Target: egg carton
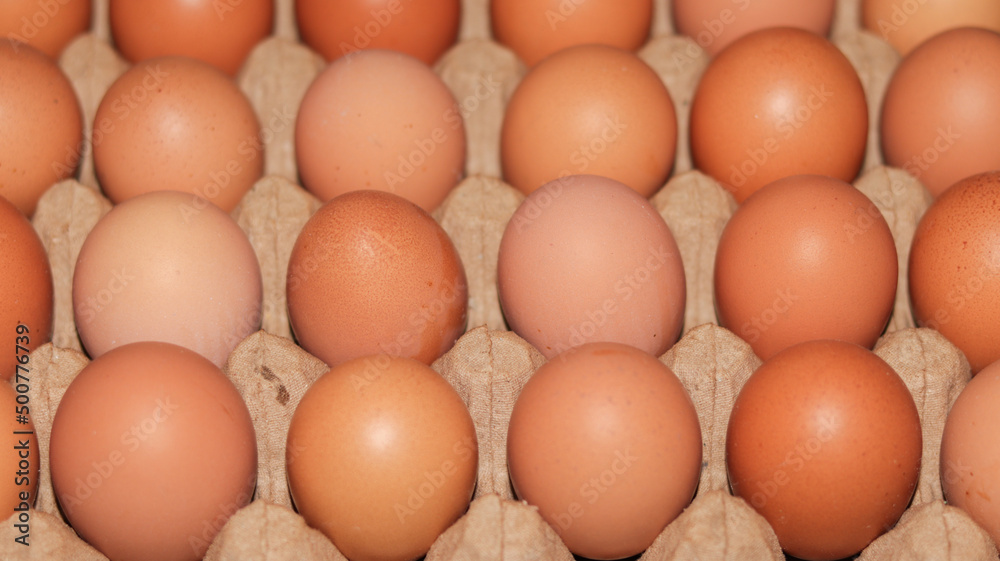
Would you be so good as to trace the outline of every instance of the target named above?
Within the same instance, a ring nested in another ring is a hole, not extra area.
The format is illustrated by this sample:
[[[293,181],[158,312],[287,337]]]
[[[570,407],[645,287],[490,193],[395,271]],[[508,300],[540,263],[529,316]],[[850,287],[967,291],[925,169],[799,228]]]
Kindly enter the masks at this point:
[[[499,140],[505,104],[527,70],[513,53],[491,39],[488,0],[464,0],[460,41],[439,60],[434,69],[452,90],[464,119],[468,138],[466,178],[433,214],[454,241],[466,267],[469,286],[469,330],[432,366],[452,384],[471,410],[480,444],[477,488],[469,511],[436,541],[426,559],[574,559],[554,531],[531,506],[515,499],[506,468],[506,434],[512,407],[523,384],[546,359],[535,349],[506,328],[497,293],[496,268],[500,239],[509,219],[524,197],[501,179]],[[247,402],[258,437],[259,475],[253,503],[235,512],[222,512],[205,536],[218,532],[205,559],[343,559],[332,543],[294,512],[285,477],[285,448],[290,417],[308,386],[328,368],[293,342],[285,301],[286,270],[294,240],[321,202],[299,186],[294,153],[294,116],[309,84],[326,65],[321,57],[298,41],[292,0],[276,0],[275,31],[255,48],[235,80],[254,105],[264,131],[265,174],[231,214],[251,240],[261,265],[264,287],[262,329],[239,343],[224,368]],[[745,501],[730,494],[725,465],[725,435],[730,411],[741,387],[760,362],[745,342],[717,324],[711,288],[715,254],[721,231],[737,206],[731,195],[711,178],[693,169],[687,139],[691,100],[709,58],[693,39],[675,35],[668,0],[656,0],[652,34],[638,54],[662,77],[674,100],[680,132],[672,179],[651,199],[677,238],[686,275],[687,295],[683,337],[660,359],[679,376],[695,403],[702,429],[704,467],[695,499],[639,559],[653,561],[683,559],[741,560],[785,558],[769,525]],[[906,280],[908,253],[916,225],[932,198],[916,177],[882,164],[877,127],[881,98],[900,56],[878,36],[859,29],[859,0],[840,0],[831,38],[854,65],[865,88],[870,113],[867,158],[855,186],[873,200],[891,227],[899,258],[899,285],[893,316],[876,350],[907,382],[921,415],[924,449],[918,488],[901,521],[861,553],[859,559],[997,559],[997,552],[988,535],[963,512],[942,502],[939,450],[945,415],[971,375],[965,356],[936,332],[913,326]],[[30,396],[42,463],[38,497],[31,516],[31,549],[11,545],[16,532],[10,519],[0,527],[0,557],[7,559],[105,559],[67,526],[54,495],[48,464],[49,433],[58,403],[70,382],[87,363],[73,322],[72,272],[85,236],[112,205],[100,192],[89,144],[85,144],[77,177],[51,186],[39,203],[33,222],[48,252],[54,276],[55,308],[53,341],[32,352],[33,380]],[[111,47],[107,0],[95,0],[93,28],[66,48],[59,62],[79,94],[89,139],[98,105],[111,83],[130,66]]]

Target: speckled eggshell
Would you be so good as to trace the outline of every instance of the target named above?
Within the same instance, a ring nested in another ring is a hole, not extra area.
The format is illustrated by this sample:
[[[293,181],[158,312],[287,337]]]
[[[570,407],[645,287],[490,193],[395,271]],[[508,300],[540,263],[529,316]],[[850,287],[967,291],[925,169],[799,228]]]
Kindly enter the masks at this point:
[[[453,524],[467,509],[475,487],[479,450],[472,418],[456,391],[436,372],[416,360],[380,355],[356,359],[339,365],[320,377],[306,392],[290,423],[286,457],[289,486],[297,509],[307,523],[323,532],[352,561],[411,561],[426,553],[436,538]]]
[[[872,348],[892,314],[898,279],[898,261],[891,230],[875,204],[853,186],[836,179],[820,176],[794,176],[769,184],[747,199],[728,222],[720,238],[714,274],[715,301],[720,323],[748,342],[764,361],[785,347],[813,339],[838,339]]]
[[[96,172],[104,193],[116,204],[143,193],[165,190],[181,191],[190,194],[191,204],[199,204],[198,199],[210,202],[229,213],[263,173],[263,137],[252,105],[230,77],[206,63],[186,57],[163,57],[145,60],[133,66],[111,85],[98,107],[92,134]],[[293,126],[290,120],[281,126]]]
[[[29,46],[2,39],[0,46],[0,112],[3,117],[0,121],[0,196],[12,203],[24,214],[31,217],[41,196],[52,184],[70,177],[75,173],[80,158],[83,135],[83,119],[80,105],[72,85],[67,77],[51,58]]]
[[[701,77],[691,108],[691,150],[696,167],[715,178],[741,202],[760,187],[778,179],[797,174],[822,174],[851,182],[859,172],[865,153],[868,131],[868,108],[862,84],[850,61],[829,41],[805,30],[788,28],[771,28],[749,34],[734,42],[717,55]]]
[[[620,182],[599,176],[579,175],[550,182],[524,199],[509,222],[500,243],[497,275],[499,296],[508,326],[550,359],[567,349],[587,342],[606,341],[627,344],[657,356],[668,350],[681,333],[686,297],[685,276],[679,250],[667,224],[647,200]]]
[[[120,347],[94,360],[81,371],[66,390],[53,420],[49,450],[53,488],[61,509],[78,535],[113,560],[194,561],[202,558],[212,540],[233,513],[250,503],[257,478],[257,444],[250,414],[234,384],[216,366],[192,351],[167,343],[143,342]]]
[[[910,53],[898,66],[888,85],[883,103],[880,126],[882,148],[888,165],[902,168],[917,178],[936,196],[961,179],[979,173],[1000,169],[1000,75],[1000,34],[982,29],[963,28],[946,32],[932,38]]]
[[[431,216],[414,204],[396,195],[379,191],[355,191],[337,197],[320,208],[305,225],[293,247],[287,274],[287,299],[292,329],[299,344],[310,353],[332,366],[354,358],[376,354],[410,357],[429,364],[450,349],[466,327],[468,291],[464,268],[456,249],[445,231]]]
[[[24,355],[51,340],[53,321],[53,280],[48,258],[44,247],[32,225],[11,203],[0,197],[0,341],[4,341],[8,350],[0,356],[0,380],[7,380],[14,376],[18,363],[17,354]],[[18,325],[25,325],[26,333],[18,333]],[[15,352],[16,345],[22,346],[26,351]]]
[[[1000,423],[1000,361],[988,366],[976,375],[963,390],[949,412],[942,437],[941,460],[941,481],[947,502],[965,510],[979,526],[988,531],[994,542],[1000,545],[1000,473],[995,468],[1000,462],[1000,441],[996,436],[996,428]]]
[[[184,346],[208,358],[221,368],[236,345],[258,329],[261,321],[262,279],[258,261],[249,240],[233,219],[213,205],[191,206],[191,197],[182,193],[161,191],[138,196],[116,206],[97,223],[84,242],[77,261],[73,281],[73,302],[76,325],[87,353],[94,358],[124,344],[141,341],[161,341]]]
[[[830,31],[837,2],[833,0],[824,0],[805,2],[798,0],[674,0],[671,4],[673,19],[679,33],[691,37],[711,55],[715,55],[734,41],[749,33],[771,27],[793,27],[806,30],[825,37]]]
[[[540,367],[520,392],[512,413],[507,445],[510,474],[517,497],[535,506],[573,553],[592,559],[618,559],[641,553],[691,501],[701,472],[702,444],[698,418],[692,401],[676,375],[654,357],[632,347],[615,343],[592,343],[572,349]]]
[[[466,139],[463,119],[456,100],[444,82],[424,63],[408,55],[386,50],[369,50],[338,59],[317,76],[303,98],[295,126],[296,157],[303,186],[324,202],[349,191],[375,189],[397,194],[432,212],[462,179],[466,155]]]
[[[909,264],[909,287],[914,317],[919,325],[936,329],[965,353],[974,374],[1000,358],[1000,261],[1000,172],[990,172],[965,179],[948,189],[932,204],[921,220],[914,235]]]
[[[736,399],[729,423],[726,446],[729,477],[734,494],[744,499],[769,521],[783,549],[790,555],[811,560],[835,560],[854,555],[895,524],[908,505],[916,486],[922,453],[922,436],[919,416],[911,394],[897,373],[875,354],[854,344],[832,341],[810,341],[787,349],[765,362],[749,379]]]
[[[634,53],[605,45],[581,45],[562,50],[535,66],[522,80],[508,102],[501,131],[501,157],[504,180],[527,195],[550,181],[567,175],[580,174],[601,175],[624,183],[645,197],[649,197],[664,185],[674,163],[677,138],[677,120],[670,93],[657,74]]]

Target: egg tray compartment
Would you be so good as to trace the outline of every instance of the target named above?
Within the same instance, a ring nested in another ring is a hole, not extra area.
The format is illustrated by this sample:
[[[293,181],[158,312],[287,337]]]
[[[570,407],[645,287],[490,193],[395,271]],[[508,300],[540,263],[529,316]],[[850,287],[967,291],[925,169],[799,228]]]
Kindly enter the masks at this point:
[[[503,229],[524,196],[500,180],[499,133],[505,104],[526,69],[511,52],[490,39],[488,1],[465,0],[460,40],[434,67],[454,93],[465,120],[468,140],[467,177],[433,215],[453,238],[466,267],[469,281],[469,331],[433,367],[447,378],[471,409],[480,443],[480,464],[475,498],[467,514],[437,540],[427,559],[573,559],[552,528],[529,506],[514,499],[506,468],[506,430],[517,392],[545,358],[505,326],[496,291],[496,260]],[[275,34],[258,45],[236,79],[259,113],[265,147],[265,174],[231,214],[248,235],[261,263],[265,296],[261,331],[245,339],[232,354],[225,369],[246,400],[257,432],[260,467],[255,500],[222,525],[229,512],[220,512],[221,531],[209,550],[207,559],[341,559],[333,544],[293,512],[285,478],[285,445],[290,417],[309,384],[328,368],[292,342],[285,303],[285,276],[292,244],[319,201],[297,185],[292,119],[308,86],[326,63],[297,40],[292,0],[277,0]],[[662,534],[641,559],[785,559],[769,526],[746,502],[729,494],[724,461],[725,432],[735,396],[760,361],[745,342],[716,324],[711,276],[719,235],[736,206],[730,194],[712,179],[692,169],[686,136],[691,99],[708,57],[693,40],[672,34],[668,0],[657,0],[651,38],[638,54],[659,73],[673,96],[679,125],[678,151],[672,179],[651,199],[677,238],[688,281],[684,337],[660,359],[677,373],[694,400],[703,432],[705,465],[695,501]],[[971,376],[963,355],[934,331],[914,328],[906,288],[907,257],[916,223],[931,201],[920,182],[902,170],[883,167],[877,135],[878,112],[885,87],[900,57],[881,38],[858,29],[859,0],[841,0],[831,37],[859,71],[869,101],[870,131],[864,172],[855,185],[873,200],[891,226],[899,255],[899,290],[892,320],[876,351],[900,373],[913,393],[923,423],[924,451],[919,484],[913,502],[898,525],[866,549],[860,559],[997,559],[992,541],[961,510],[943,504],[939,473],[940,439],[947,410]],[[42,455],[39,495],[32,516],[32,548],[14,547],[12,519],[0,529],[0,558],[104,559],[65,525],[54,496],[47,463],[50,425],[65,388],[87,363],[76,332],[71,301],[72,270],[85,236],[112,206],[99,192],[89,143],[84,149],[78,178],[53,185],[41,200],[33,222],[48,251],[54,274],[56,306],[53,341],[32,353],[31,403]],[[59,61],[81,99],[88,137],[103,93],[129,65],[110,47],[107,0],[94,0],[94,28],[69,46]],[[860,211],[854,227],[865,229],[872,218]]]

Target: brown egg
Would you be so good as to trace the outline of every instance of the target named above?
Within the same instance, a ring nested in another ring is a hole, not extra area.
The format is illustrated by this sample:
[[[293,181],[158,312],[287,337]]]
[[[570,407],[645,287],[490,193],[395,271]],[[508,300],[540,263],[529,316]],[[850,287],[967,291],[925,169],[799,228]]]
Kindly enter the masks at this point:
[[[829,41],[810,32],[788,28],[774,28],[751,33],[738,40],[717,55],[701,78],[691,107],[691,149],[696,166],[719,181],[740,202],[764,185],[781,178],[799,174],[821,174],[852,182],[863,162],[868,132],[868,109],[861,82],[847,58]]]
[[[792,27],[806,30],[826,37],[831,27],[837,0],[824,0],[805,2],[798,0],[674,0],[671,6],[674,23],[679,33],[691,37],[713,57],[735,40],[754,31],[775,27]]]
[[[30,372],[21,372],[22,377],[11,382],[24,390],[18,393],[11,385],[0,383],[0,433],[0,444],[4,451],[0,456],[0,469],[5,476],[0,484],[0,513],[9,518],[12,513],[18,513],[12,524],[26,524],[30,527],[30,518],[29,507],[33,507],[36,498],[41,458],[34,426],[30,417],[30,404],[27,393],[29,387],[32,382]]]
[[[261,319],[262,283],[258,261],[249,240],[233,219],[213,205],[192,206],[190,195],[174,192],[156,192],[139,196],[117,206],[97,223],[84,242],[77,261],[73,281],[73,301],[76,325],[87,352],[94,358],[124,344],[140,341],[162,341],[184,346],[206,357],[221,368],[236,345],[259,328]]]
[[[439,374],[415,360],[378,355],[345,362],[326,373],[308,389],[295,412],[290,425],[286,455],[289,485],[296,507],[307,523],[323,532],[351,560],[409,561],[424,555],[436,539],[467,510],[476,483],[478,448],[473,420],[458,394]]]
[[[90,544],[113,560],[176,561],[202,559],[212,540],[232,514],[249,503],[255,489],[257,466],[257,444],[250,414],[234,385],[218,368],[196,353],[165,343],[144,342],[124,346],[94,360],[81,371],[66,390],[52,423],[50,461],[53,488],[60,506],[75,531]]]
[[[665,183],[674,162],[677,133],[676,116],[669,92],[657,74],[635,54],[610,46],[584,45],[564,49],[533,68],[518,85],[507,106],[501,132],[501,156],[504,180],[526,194],[557,178],[577,174],[601,175],[624,183],[648,198]]]
[[[170,190],[193,194],[191,205],[201,206],[207,200],[229,213],[263,173],[263,133],[249,100],[229,77],[205,63],[185,57],[166,57],[146,60],[135,65],[112,84],[98,107],[93,128],[95,168],[103,190],[113,202],[118,203],[143,193]],[[292,126],[290,115],[286,126]]]
[[[235,75],[255,45],[271,34],[274,15],[274,0],[147,0],[140,2],[132,0],[109,0],[110,25],[115,45],[128,60],[137,62],[156,57],[177,55],[191,57],[212,65],[230,75]]]
[[[922,447],[921,427],[917,409],[907,387],[894,370],[874,353],[847,342],[813,341],[796,345],[767,360],[749,379],[737,398],[730,418],[726,445],[728,474],[734,494],[746,500],[771,524],[783,549],[791,555],[809,560],[836,560],[855,554],[896,523],[909,503],[917,483]]]
[[[5,338],[8,351],[0,355],[0,379],[9,380],[14,376],[22,356],[50,341],[52,333],[53,313],[53,281],[46,250],[30,222],[10,203],[0,196],[0,337]],[[25,374],[23,366],[19,373]]]
[[[883,38],[905,56],[926,40],[939,33],[960,27],[973,26],[1000,31],[1000,4],[994,0],[861,0],[862,19],[864,27]]]
[[[490,4],[492,29],[495,39],[512,50],[529,66],[533,66],[546,57],[564,48],[586,44],[607,45],[634,52],[644,44],[649,36],[653,12],[653,0],[634,0],[627,2],[619,2],[612,0],[593,0],[573,2],[562,0],[492,0]]]
[[[949,411],[943,432],[941,452],[941,479],[945,497],[949,504],[959,507],[969,514],[975,522],[989,533],[995,544],[1000,544],[1000,474],[995,467],[1000,464],[1000,443],[996,436],[996,428],[1000,422],[1000,363],[992,363],[976,375],[963,390]]]
[[[329,61],[365,49],[389,49],[412,55],[430,66],[457,40],[461,9],[461,0],[425,0],[418,2],[407,0],[342,0],[334,2],[327,0],[295,0],[296,20],[303,41]]]
[[[76,37],[90,28],[91,18],[91,0],[7,0],[0,3],[0,36],[9,40],[28,44],[54,59],[58,58],[63,49]]]
[[[909,264],[909,288],[914,317],[919,325],[936,329],[965,353],[974,374],[1000,358],[1000,324],[996,321],[1000,314],[1000,172],[990,172],[965,179],[947,190],[932,204],[919,223],[912,242]]]
[[[83,131],[82,113],[73,87],[65,75],[52,59],[31,47],[12,41],[0,41],[0,113],[3,117],[0,139],[0,195],[29,217],[33,215],[38,199],[54,183],[70,177],[75,173],[79,161]]]
[[[429,67],[409,55],[385,50],[372,50],[339,59],[326,68],[311,84],[300,106],[295,131],[296,157],[303,185],[324,202],[349,191],[374,189],[397,194],[417,204],[429,212],[435,210],[462,178],[466,155],[466,137],[462,117],[452,92]]]
[[[822,176],[795,176],[774,182],[752,195],[736,212],[725,227],[719,243],[714,274],[716,307],[721,324],[747,341],[764,361],[788,346],[814,339],[839,339],[871,348],[885,327],[892,312],[897,285],[898,261],[892,234],[880,211],[864,194],[842,181]]]
[[[309,219],[294,245],[287,274],[287,298],[291,325],[300,346],[331,366],[359,357],[378,354],[407,357],[429,364],[445,353],[465,330],[468,294],[465,272],[458,254],[446,232],[422,209],[398,196],[378,191],[356,191],[339,196],[326,204]]]
[[[886,90],[880,122],[882,147],[888,164],[904,169],[917,178],[936,196],[959,180],[978,173],[1000,169],[1000,153],[996,149],[1000,139],[1000,34],[980,29],[962,28],[938,35],[910,53],[898,66]]]
[[[622,183],[599,176],[578,175],[550,182],[526,198],[509,221],[500,244],[497,276],[499,296],[509,327],[550,358],[570,348],[589,342],[606,341],[627,344],[657,356],[666,351],[677,339],[682,327],[686,297],[685,276],[679,250],[667,224],[648,201]]]
[[[539,368],[520,393],[511,416],[507,445],[510,474],[517,497],[535,506],[573,553],[592,559],[617,559],[641,553],[691,501],[700,476],[702,453],[701,431],[693,403],[676,375],[654,357],[632,347],[614,343],[595,343],[574,348]]]

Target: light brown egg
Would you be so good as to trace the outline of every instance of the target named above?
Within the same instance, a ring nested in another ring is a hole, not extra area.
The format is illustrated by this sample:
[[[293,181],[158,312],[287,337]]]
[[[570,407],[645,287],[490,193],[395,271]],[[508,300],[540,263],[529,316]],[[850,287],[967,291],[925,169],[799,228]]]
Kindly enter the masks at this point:
[[[465,271],[457,251],[446,233],[431,216],[414,204],[396,195],[379,191],[354,191],[331,200],[312,216],[302,230],[292,250],[287,275],[287,297],[290,320],[296,339],[305,350],[332,366],[355,358],[376,354],[409,357],[429,364],[445,353],[465,330],[468,293]]]
[[[349,191],[374,189],[397,194],[417,204],[429,212],[435,210],[462,178],[466,155],[465,127],[457,103],[447,86],[429,67],[409,55],[385,50],[372,50],[339,59],[326,68],[311,84],[302,102],[296,122],[296,157],[303,185],[324,202]]]
[[[94,358],[125,344],[141,341],[162,341],[184,346],[204,356],[221,368],[237,344],[258,329],[261,321],[262,281],[258,261],[249,240],[233,219],[213,205],[194,206],[190,195],[163,191],[138,196],[117,206],[100,220],[87,237],[80,251],[73,280],[73,302],[76,326],[87,352]]]
[[[229,213],[263,173],[263,133],[249,100],[229,77],[208,64],[187,57],[165,57],[145,60],[133,66],[111,85],[97,110],[92,137],[96,170],[103,192],[116,204],[143,193],[165,190],[180,191],[194,195],[191,205],[209,201]]]
[[[821,36],[828,35],[832,23],[837,0],[824,0],[805,2],[798,0],[674,0],[671,5],[673,20],[680,34],[690,36],[713,57],[734,41],[752,32],[771,27],[792,27],[806,30]]]
[[[783,549],[790,555],[811,560],[834,560],[854,555],[895,524],[908,505],[916,486],[922,451],[920,418],[910,392],[895,371],[875,354],[854,344],[834,341],[811,341],[786,349],[765,362],[749,379],[736,399],[729,423],[726,446],[729,477],[734,494],[746,500],[771,524]]]
[[[539,513],[559,534],[571,552],[592,559],[617,559],[641,553],[691,501],[701,472],[702,444],[698,418],[692,401],[674,373],[654,357],[632,347],[614,343],[593,343],[571,349],[538,369],[520,393],[511,416],[507,447],[511,480],[518,497],[539,508]]]
[[[995,544],[1000,544],[1000,473],[995,469],[1000,463],[1000,441],[996,436],[996,428],[1000,422],[1000,363],[992,363],[976,375],[963,390],[949,411],[942,438],[941,457],[941,480],[945,497],[949,504],[962,508],[975,522],[989,533]]]
[[[657,356],[666,351],[677,339],[682,329],[686,295],[685,276],[678,247],[667,224],[648,201],[622,183],[600,176],[577,175],[550,182],[526,198],[509,221],[500,244],[497,275],[499,296],[508,325],[550,359],[569,348],[590,342],[607,341],[630,345]]]
[[[767,183],[796,174],[821,174],[851,182],[858,173],[864,157],[868,131],[867,103],[860,79],[848,59],[828,40],[801,29],[773,28],[752,33],[734,42],[715,57],[701,78],[691,108],[691,149],[696,167],[718,180],[740,202]]]
[[[423,0],[419,2],[404,0],[295,0],[296,20],[303,41],[329,61],[366,49],[388,49],[412,55],[430,66],[457,40],[461,13],[461,0]]]
[[[378,355],[345,362],[323,375],[307,390],[293,416],[289,431],[286,456],[289,485],[295,504],[307,523],[323,532],[351,560],[409,561],[424,555],[436,538],[457,520],[467,509],[476,483],[478,448],[473,420],[458,394],[439,374],[415,360]]]
[[[0,457],[0,470],[8,476],[0,480],[0,511],[6,516],[17,513],[13,523],[30,525],[30,514],[27,509],[34,506],[38,484],[41,459],[37,436],[30,414],[30,403],[27,392],[32,382],[30,372],[22,372],[23,378],[12,382],[24,391],[18,392],[10,385],[0,382],[0,409],[3,413],[0,417],[0,444],[5,452]]]
[[[974,374],[1000,358],[1000,324],[996,321],[1000,314],[1000,172],[990,172],[965,179],[945,191],[925,213],[914,234],[909,261],[909,289],[914,317],[919,325],[937,330],[965,353]]]
[[[83,118],[78,99],[70,81],[52,59],[31,47],[16,42],[0,40],[0,113],[3,117],[0,127],[0,195],[29,217],[33,215],[39,198],[52,184],[75,175],[80,156],[83,137]]]
[[[794,176],[769,184],[746,200],[726,225],[718,246],[714,276],[715,301],[720,323],[748,342],[764,361],[786,347],[813,339],[838,339],[871,348],[885,327],[893,309],[898,277],[898,260],[891,231],[877,207],[866,196],[847,183],[824,176]]]
[[[922,43],[935,35],[951,29],[970,26],[985,28],[1000,32],[1000,4],[994,0],[861,0],[862,21],[865,28],[883,38],[905,56]]]
[[[587,44],[607,45],[634,52],[645,43],[649,36],[653,13],[653,0],[634,0],[626,2],[611,0],[593,0],[573,2],[562,0],[492,0],[490,5],[493,34],[497,41],[514,51],[526,65],[533,66],[551,54],[568,47]]]
[[[946,32],[929,40],[913,51],[901,62],[888,85],[883,102],[880,126],[882,147],[888,164],[905,170],[919,179],[936,197],[957,181],[975,174],[1000,169],[1000,153],[996,148],[1000,141],[1000,34],[982,29],[963,28]]]
[[[670,94],[658,75],[635,54],[613,47],[598,45],[582,45],[561,50],[533,68],[520,83],[508,102],[501,131],[501,157],[504,180],[527,195],[550,181],[567,175],[586,174],[601,175],[624,183],[645,197],[649,197],[663,186],[673,166],[677,136],[677,121]]]
[[[53,280],[48,258],[44,247],[32,225],[12,204],[0,197],[0,337],[5,338],[8,351],[0,355],[0,379],[9,380],[14,376],[22,356],[51,340],[53,317]],[[26,374],[22,365],[21,373]]]
[[[30,45],[56,60],[65,47],[76,37],[90,28],[91,20],[91,0],[7,0],[0,3],[0,36],[12,42],[16,41]]]
[[[77,375],[64,394],[53,419],[50,448],[50,465],[55,496],[76,533],[113,560],[178,561],[202,559],[210,543],[231,515],[250,502],[256,484],[257,444],[250,414],[235,386],[216,366],[194,352],[166,343],[143,342],[120,347],[94,360]]]
[[[172,55],[192,57],[212,65],[230,75],[235,75],[255,45],[271,34],[275,3],[271,0],[146,0],[139,2],[132,0],[110,0],[108,9],[112,34],[115,46],[130,61],[137,62],[152,58]]]

